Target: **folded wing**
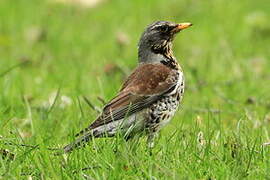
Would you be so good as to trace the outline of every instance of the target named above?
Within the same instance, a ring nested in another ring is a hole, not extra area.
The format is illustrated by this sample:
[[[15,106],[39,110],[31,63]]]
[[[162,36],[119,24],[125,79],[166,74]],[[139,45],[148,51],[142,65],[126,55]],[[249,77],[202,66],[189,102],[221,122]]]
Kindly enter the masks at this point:
[[[179,78],[178,72],[162,64],[140,64],[128,78],[125,82],[123,86],[117,96],[110,101],[104,108],[102,114],[86,129],[93,129],[97,127],[123,118],[139,111],[149,106],[156,101],[165,94],[171,92],[175,87]]]

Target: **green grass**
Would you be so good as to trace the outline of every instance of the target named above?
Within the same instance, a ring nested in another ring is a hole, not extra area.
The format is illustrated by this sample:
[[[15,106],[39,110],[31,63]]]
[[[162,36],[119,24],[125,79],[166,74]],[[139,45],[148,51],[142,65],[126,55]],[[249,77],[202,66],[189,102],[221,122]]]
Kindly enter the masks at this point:
[[[270,141],[270,51],[269,47],[270,41],[270,5],[268,0],[249,0],[237,1],[215,0],[206,1],[184,0],[152,0],[146,1],[108,0],[96,7],[88,9],[38,0],[0,0],[0,150],[7,149],[15,158],[4,157],[3,151],[0,157],[0,179],[84,179],[237,179],[270,179],[270,146],[262,146],[263,143]],[[94,120],[97,115],[85,102],[81,96],[87,96],[97,107],[103,107],[96,97],[101,97],[107,101],[115,95],[125,77],[137,65],[137,42],[145,26],[156,20],[169,20],[177,22],[190,21],[195,25],[179,34],[174,42],[174,51],[185,72],[187,87],[181,108],[168,126],[163,129],[151,157],[145,145],[145,138],[125,143],[121,138],[109,139],[97,139],[85,148],[78,150],[67,156],[55,156],[45,147],[59,147],[73,140],[73,135]],[[127,34],[130,43],[120,45],[116,40],[119,32]],[[39,149],[4,144],[8,141],[17,144],[41,145]],[[71,102],[63,105],[64,96],[70,98]],[[58,94],[55,103],[51,93]],[[45,104],[51,96],[51,105]],[[37,35],[33,37],[33,30]]]

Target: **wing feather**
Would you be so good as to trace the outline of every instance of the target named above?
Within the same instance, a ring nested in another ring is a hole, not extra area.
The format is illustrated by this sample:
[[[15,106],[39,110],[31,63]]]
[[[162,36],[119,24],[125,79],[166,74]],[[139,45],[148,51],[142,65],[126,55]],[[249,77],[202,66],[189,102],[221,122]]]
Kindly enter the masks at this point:
[[[179,76],[178,72],[162,64],[140,64],[133,72],[124,83],[120,91],[117,96],[110,101],[103,109],[102,114],[88,127],[76,135],[83,134],[87,131],[108,123],[124,118],[132,114],[140,111],[145,108],[149,106],[161,98],[163,95],[173,91],[177,83]]]

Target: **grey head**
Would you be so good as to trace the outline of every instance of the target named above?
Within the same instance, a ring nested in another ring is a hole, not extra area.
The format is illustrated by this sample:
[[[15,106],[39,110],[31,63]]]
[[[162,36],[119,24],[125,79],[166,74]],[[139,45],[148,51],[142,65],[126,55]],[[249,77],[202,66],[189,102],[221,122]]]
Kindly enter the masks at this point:
[[[176,34],[182,30],[193,25],[190,23],[181,23],[179,24],[171,22],[165,21],[158,21],[149,25],[142,34],[138,45],[138,53],[139,63],[153,63],[161,61],[165,58],[169,58],[173,56],[172,53],[172,42]]]

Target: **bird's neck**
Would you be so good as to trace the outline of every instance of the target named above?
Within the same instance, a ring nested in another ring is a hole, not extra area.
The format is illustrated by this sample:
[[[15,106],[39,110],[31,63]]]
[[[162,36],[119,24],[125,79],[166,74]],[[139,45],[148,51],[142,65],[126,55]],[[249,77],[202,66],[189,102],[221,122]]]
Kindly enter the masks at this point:
[[[161,63],[173,69],[179,69],[179,65],[176,59],[173,55],[173,50],[172,52],[171,45],[169,48],[161,49],[159,51],[151,49],[145,48],[144,49],[140,47],[139,50],[138,54],[138,58],[140,63]]]

